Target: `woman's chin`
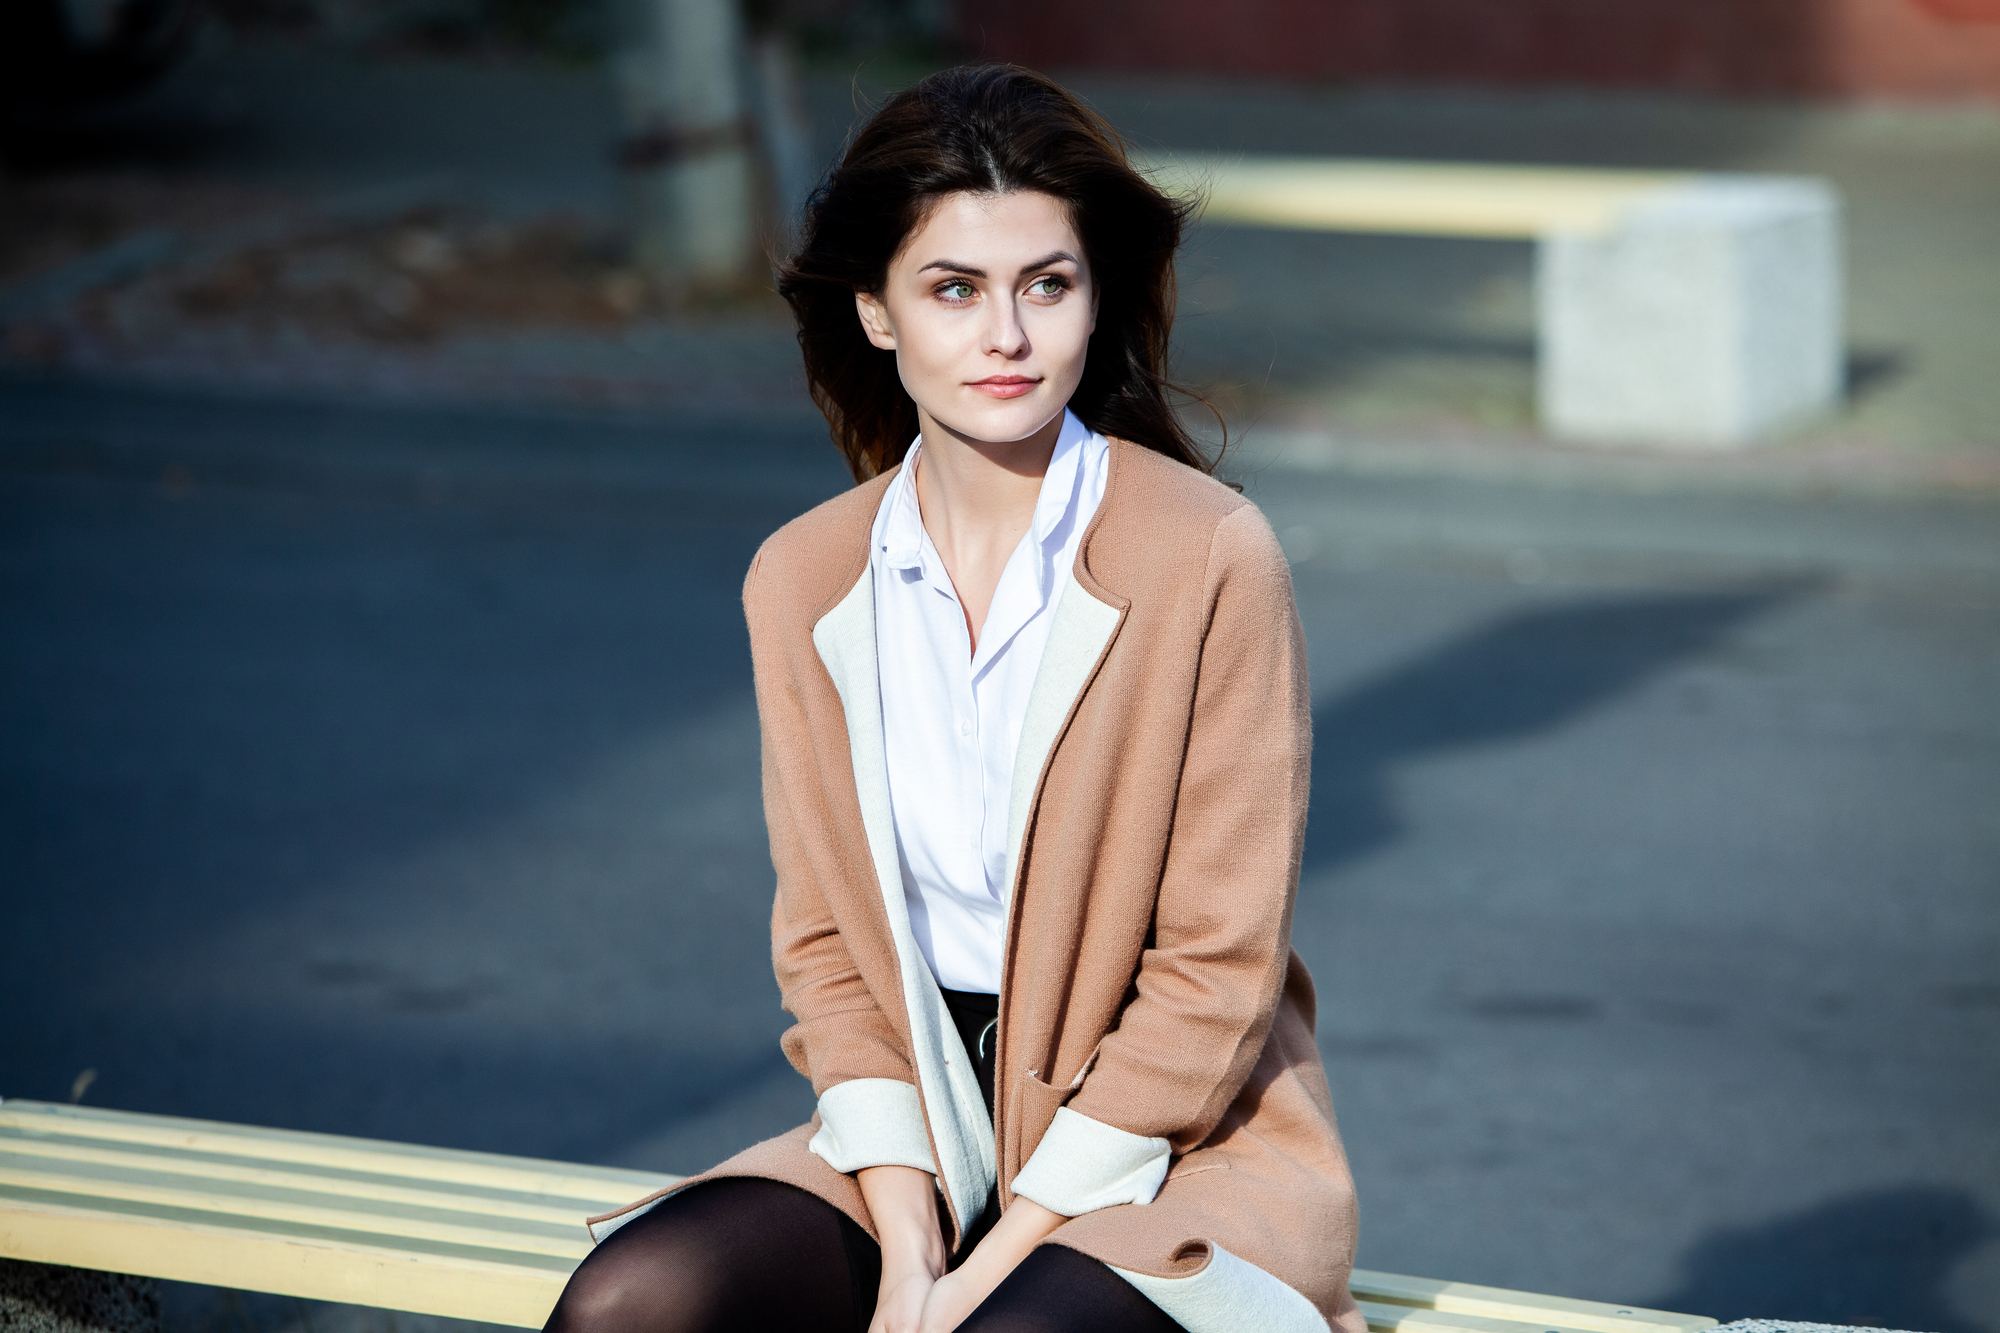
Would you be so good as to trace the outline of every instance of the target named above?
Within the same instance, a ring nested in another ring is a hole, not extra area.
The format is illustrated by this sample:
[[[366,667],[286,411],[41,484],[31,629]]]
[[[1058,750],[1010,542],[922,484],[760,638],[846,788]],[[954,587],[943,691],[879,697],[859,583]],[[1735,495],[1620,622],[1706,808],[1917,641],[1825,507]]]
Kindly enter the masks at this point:
[[[1035,435],[1061,414],[1064,404],[1052,401],[1053,395],[1037,392],[1017,399],[993,400],[981,395],[979,401],[956,405],[960,409],[949,414],[932,413],[941,424],[966,441],[999,445],[1016,443]]]

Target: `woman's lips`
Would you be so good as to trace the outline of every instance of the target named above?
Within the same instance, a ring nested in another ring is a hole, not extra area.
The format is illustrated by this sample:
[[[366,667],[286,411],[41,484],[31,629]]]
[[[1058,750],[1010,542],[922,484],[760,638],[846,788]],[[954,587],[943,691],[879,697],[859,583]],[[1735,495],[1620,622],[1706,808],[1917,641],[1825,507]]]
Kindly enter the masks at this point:
[[[972,382],[969,387],[990,397],[1002,399],[1010,399],[1022,396],[1034,390],[1042,381],[1037,378],[1014,376],[994,376],[980,381]]]

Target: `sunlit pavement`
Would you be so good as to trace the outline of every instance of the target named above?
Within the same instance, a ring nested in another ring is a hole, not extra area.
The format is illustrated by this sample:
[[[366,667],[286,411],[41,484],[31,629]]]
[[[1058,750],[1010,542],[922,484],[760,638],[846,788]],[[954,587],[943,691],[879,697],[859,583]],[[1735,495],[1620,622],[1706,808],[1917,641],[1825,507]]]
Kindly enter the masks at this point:
[[[0,934],[0,1093],[63,1100],[86,1068],[92,1104],[686,1171],[806,1117],[810,1091],[781,1061],[740,576],[761,537],[844,479],[811,423],[397,409],[248,397],[209,398],[15,381],[0,386],[0,819],[8,928]],[[2000,690],[2000,525],[1984,506],[1504,486],[1255,466],[1242,471],[1291,551],[1312,657],[1317,729],[1312,823],[1295,935],[1320,984],[1320,1035],[1364,1198],[1363,1262],[1381,1268],[1710,1313],[1860,1321],[1946,1333],[2000,1328],[2000,1165],[1992,1129],[2000,1094]],[[276,1328],[299,1312],[246,1297],[229,1316]],[[183,1322],[225,1324],[217,1298],[182,1292]],[[372,1314],[319,1309],[314,1329],[374,1327]]]

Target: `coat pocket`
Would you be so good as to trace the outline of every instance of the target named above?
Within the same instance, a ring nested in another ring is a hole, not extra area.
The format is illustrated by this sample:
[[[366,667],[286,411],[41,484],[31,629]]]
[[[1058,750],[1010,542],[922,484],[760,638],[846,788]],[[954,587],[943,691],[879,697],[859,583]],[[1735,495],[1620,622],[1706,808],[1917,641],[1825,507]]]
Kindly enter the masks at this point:
[[[1196,1149],[1177,1158],[1169,1169],[1166,1184],[1204,1172],[1230,1168],[1231,1162],[1221,1149],[1204,1147]]]

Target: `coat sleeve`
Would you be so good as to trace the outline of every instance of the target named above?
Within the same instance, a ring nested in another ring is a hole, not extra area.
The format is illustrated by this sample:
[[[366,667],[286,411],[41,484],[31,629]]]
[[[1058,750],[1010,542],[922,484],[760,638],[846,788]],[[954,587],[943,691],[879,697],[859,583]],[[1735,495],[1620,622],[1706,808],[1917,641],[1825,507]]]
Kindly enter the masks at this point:
[[[1113,1204],[1151,1202],[1174,1155],[1205,1141],[1244,1086],[1265,1043],[1284,983],[1310,781],[1311,721],[1305,650],[1286,561],[1260,511],[1246,504],[1224,518],[1214,534],[1205,579],[1208,612],[1171,832],[1157,897],[1152,938],[1142,955],[1133,996],[1080,1083],[1016,1178],[1013,1191],[1071,1217]]]
[[[849,1172],[876,1165],[907,1165],[936,1173],[934,1158],[906,1045],[878,1003],[848,949],[819,879],[825,869],[808,856],[802,823],[828,821],[800,691],[781,646],[775,643],[758,585],[764,561],[761,553],[745,584],[744,599],[750,631],[762,744],[763,794],[776,886],[772,915],[773,964],[784,1007],[796,1020],[781,1038],[781,1048],[795,1069],[810,1080],[818,1099],[819,1127],[808,1146],[837,1170]]]

